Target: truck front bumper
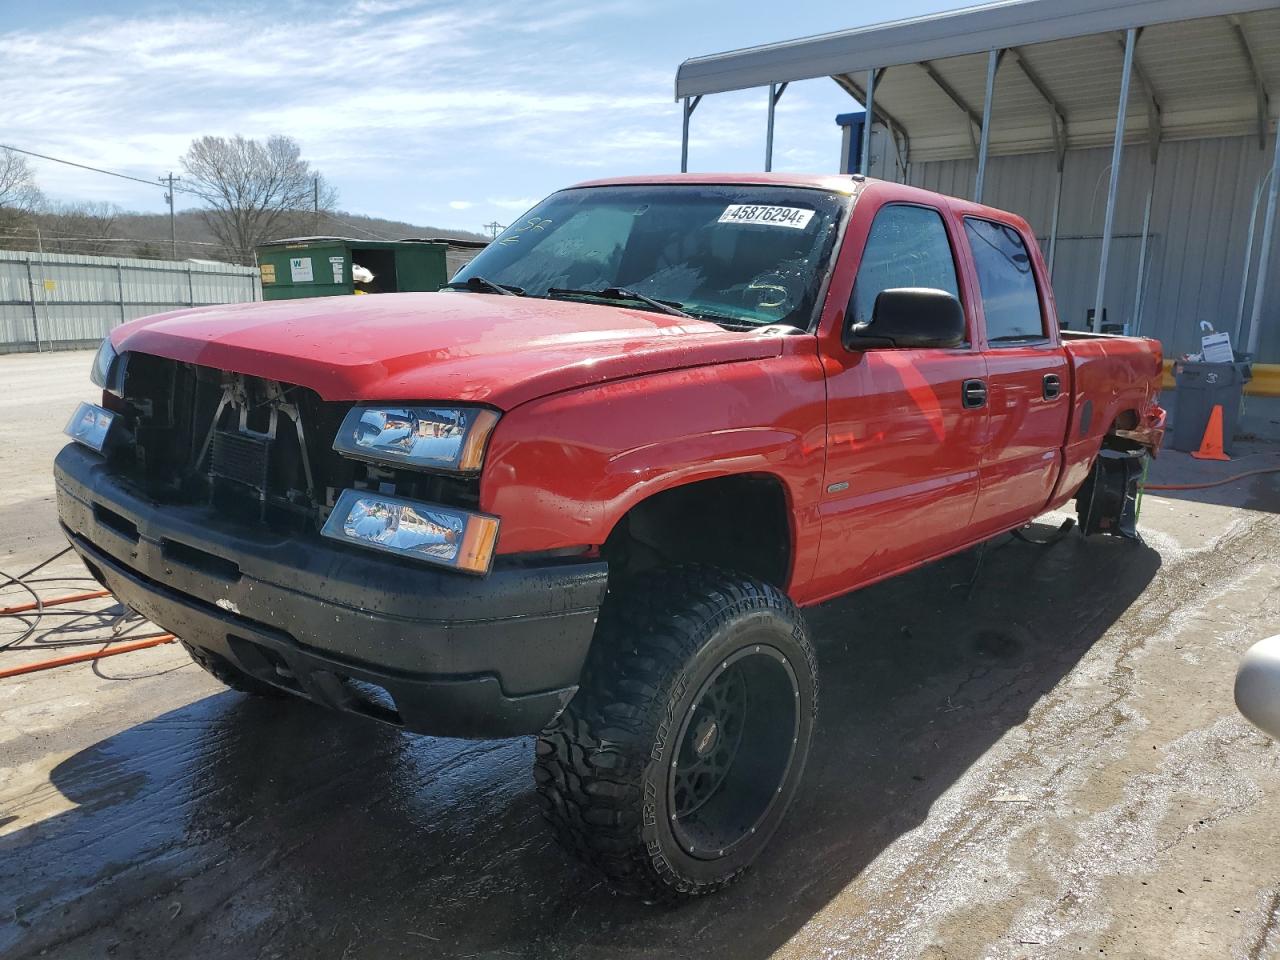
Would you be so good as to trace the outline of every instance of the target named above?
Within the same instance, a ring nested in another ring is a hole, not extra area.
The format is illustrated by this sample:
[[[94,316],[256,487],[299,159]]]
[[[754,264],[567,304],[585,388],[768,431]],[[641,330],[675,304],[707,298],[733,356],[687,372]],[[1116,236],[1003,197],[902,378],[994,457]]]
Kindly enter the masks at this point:
[[[535,733],[555,718],[574,695],[607,585],[607,565],[595,560],[520,566],[499,564],[484,578],[446,571],[309,536],[285,535],[263,528],[228,523],[208,508],[155,503],[126,488],[100,457],[72,443],[56,457],[55,474],[59,516],[67,537],[94,576],[121,601],[187,643],[221,658],[256,679],[333,708],[364,715],[422,733],[451,737],[494,738]]]

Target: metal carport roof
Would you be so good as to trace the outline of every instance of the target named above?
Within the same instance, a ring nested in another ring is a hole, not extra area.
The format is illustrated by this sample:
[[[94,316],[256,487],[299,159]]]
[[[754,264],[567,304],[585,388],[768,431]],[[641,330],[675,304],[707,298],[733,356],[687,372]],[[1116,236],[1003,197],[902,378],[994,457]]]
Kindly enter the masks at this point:
[[[1117,190],[1124,143],[1146,140],[1153,169],[1160,142],[1253,134],[1265,148],[1273,118],[1280,114],[1280,6],[1273,0],[1010,0],[1000,3],[693,58],[679,65],[674,95],[684,102],[682,170],[687,168],[690,117],[704,94],[768,87],[765,169],[771,169],[775,107],[790,82],[829,76],[866,106],[874,121],[888,130],[898,166],[905,172],[908,162],[973,158],[977,161],[973,199],[981,201],[987,156],[995,154],[1057,153],[1056,194],[1061,196],[1063,158],[1068,150],[1111,145],[1113,151],[1093,314],[1095,329],[1100,329]],[[1248,350],[1256,350],[1280,185],[1280,141],[1277,137],[1248,335]],[[870,136],[861,136],[861,170],[870,166]],[[1055,199],[1049,258],[1052,263],[1059,199]],[[1142,249],[1147,247],[1148,223],[1143,222]]]
[[[1019,0],[694,58],[681,63],[676,77],[676,99],[829,76],[863,101],[866,71],[876,70],[875,117],[891,126],[916,160],[973,156],[980,131],[989,50],[1005,50],[1008,58],[996,75],[989,150],[993,154],[1055,150],[1051,101],[1065,121],[1068,149],[1106,145],[1113,138],[1126,28],[1140,28],[1127,113],[1126,139],[1147,138],[1150,103],[1155,102],[1161,139],[1186,139],[1258,131],[1260,99],[1272,118],[1280,111],[1280,95],[1267,99],[1259,90],[1280,90],[1280,7],[1272,0]]]

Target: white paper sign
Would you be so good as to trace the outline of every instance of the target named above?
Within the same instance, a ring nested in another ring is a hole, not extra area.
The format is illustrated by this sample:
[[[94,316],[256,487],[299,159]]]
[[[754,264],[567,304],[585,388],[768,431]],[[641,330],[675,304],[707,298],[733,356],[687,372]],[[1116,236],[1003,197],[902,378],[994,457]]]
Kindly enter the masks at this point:
[[[340,285],[343,281],[345,261],[343,257],[330,257],[329,261],[331,265],[333,274],[333,282]]]
[[[1234,359],[1229,333],[1223,332],[1206,335],[1202,339],[1202,352],[1204,361],[1215,363],[1231,363]]]
[[[813,210],[792,207],[744,204],[734,204],[728,206],[717,220],[721,223],[735,223],[758,224],[803,229],[807,226],[814,214]]]
[[[291,278],[294,283],[309,282],[314,282],[312,262],[310,257],[290,258],[290,268]]]

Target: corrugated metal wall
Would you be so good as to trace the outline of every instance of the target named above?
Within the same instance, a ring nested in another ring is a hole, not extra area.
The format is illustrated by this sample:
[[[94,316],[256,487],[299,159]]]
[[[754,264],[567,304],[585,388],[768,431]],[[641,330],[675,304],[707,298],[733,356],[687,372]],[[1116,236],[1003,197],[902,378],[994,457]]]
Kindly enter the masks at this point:
[[[1270,165],[1273,141],[1261,149],[1256,136],[1167,142],[1161,145],[1156,170],[1140,333],[1161,339],[1168,357],[1198,350],[1201,319],[1235,335],[1248,228],[1255,190]],[[1110,148],[1067,152],[1065,165],[1053,286],[1060,313],[1072,329],[1082,329],[1094,300],[1111,156]],[[1149,149],[1143,142],[1126,145],[1122,164],[1105,301],[1108,322],[1133,322],[1143,210],[1152,175]],[[1047,249],[1056,174],[1052,153],[989,158],[984,202],[1022,214],[1031,224]],[[910,164],[910,183],[959,197],[972,197],[976,164],[971,159]],[[1272,250],[1258,361],[1280,363],[1280,237]],[[1246,324],[1252,304],[1264,209],[1258,210],[1252,267],[1245,303]],[[883,176],[883,166],[875,163],[872,171]]]
[[[224,264],[0,251],[0,353],[79,347],[95,344],[117,324],[143,316],[188,306],[261,300],[260,282],[256,268]]]

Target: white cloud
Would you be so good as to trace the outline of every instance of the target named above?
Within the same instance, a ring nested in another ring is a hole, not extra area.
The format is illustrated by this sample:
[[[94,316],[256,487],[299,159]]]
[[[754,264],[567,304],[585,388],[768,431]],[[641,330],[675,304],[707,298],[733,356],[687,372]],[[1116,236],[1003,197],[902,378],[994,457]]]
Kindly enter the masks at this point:
[[[357,0],[353,8],[354,12],[358,15],[379,16],[423,6],[425,0]]]
[[[295,18],[243,11],[238,16],[152,15],[137,19],[94,17],[51,28],[0,33],[0,102],[6,103],[5,133],[15,144],[151,178],[175,165],[193,137],[205,134],[292,135],[344,193],[369,178],[404,174],[406,168],[459,163],[458,149],[468,142],[491,148],[519,143],[526,158],[559,156],[554,143],[592,114],[653,112],[654,98],[619,88],[581,87],[563,73],[556,58],[519,56],[530,36],[597,16],[618,17],[618,9],[551,2],[532,10],[516,0],[486,4],[362,0],[333,18]],[[108,191],[104,183],[78,172],[43,164],[39,174],[53,193],[79,184],[81,195]]]
[[[519,198],[488,198],[486,202],[490,206],[502,210],[512,211],[518,213],[528,210],[542,198],[532,197],[523,197]]]
[[[182,13],[181,5],[151,9],[145,15],[82,17],[0,34],[0,102],[5,104],[4,137],[16,145],[149,179],[173,169],[194,136],[288,134],[300,140],[304,154],[337,186],[342,207],[401,218],[415,211],[465,214],[466,225],[519,214],[555,188],[594,176],[675,169],[679,158],[680,110],[670,94],[676,57],[653,38],[654,25],[671,11],[618,2],[493,0],[481,6],[464,0],[350,0],[319,17],[290,14],[268,0],[242,0],[213,14]],[[763,95],[757,91],[708,98],[694,117],[691,161],[698,170],[711,155],[762,156],[764,120]],[[38,161],[40,185],[53,197],[113,200],[126,206],[159,207],[160,191]],[[793,85],[779,104],[778,124],[799,151],[785,162],[839,154],[834,124],[812,122],[807,86]]]

